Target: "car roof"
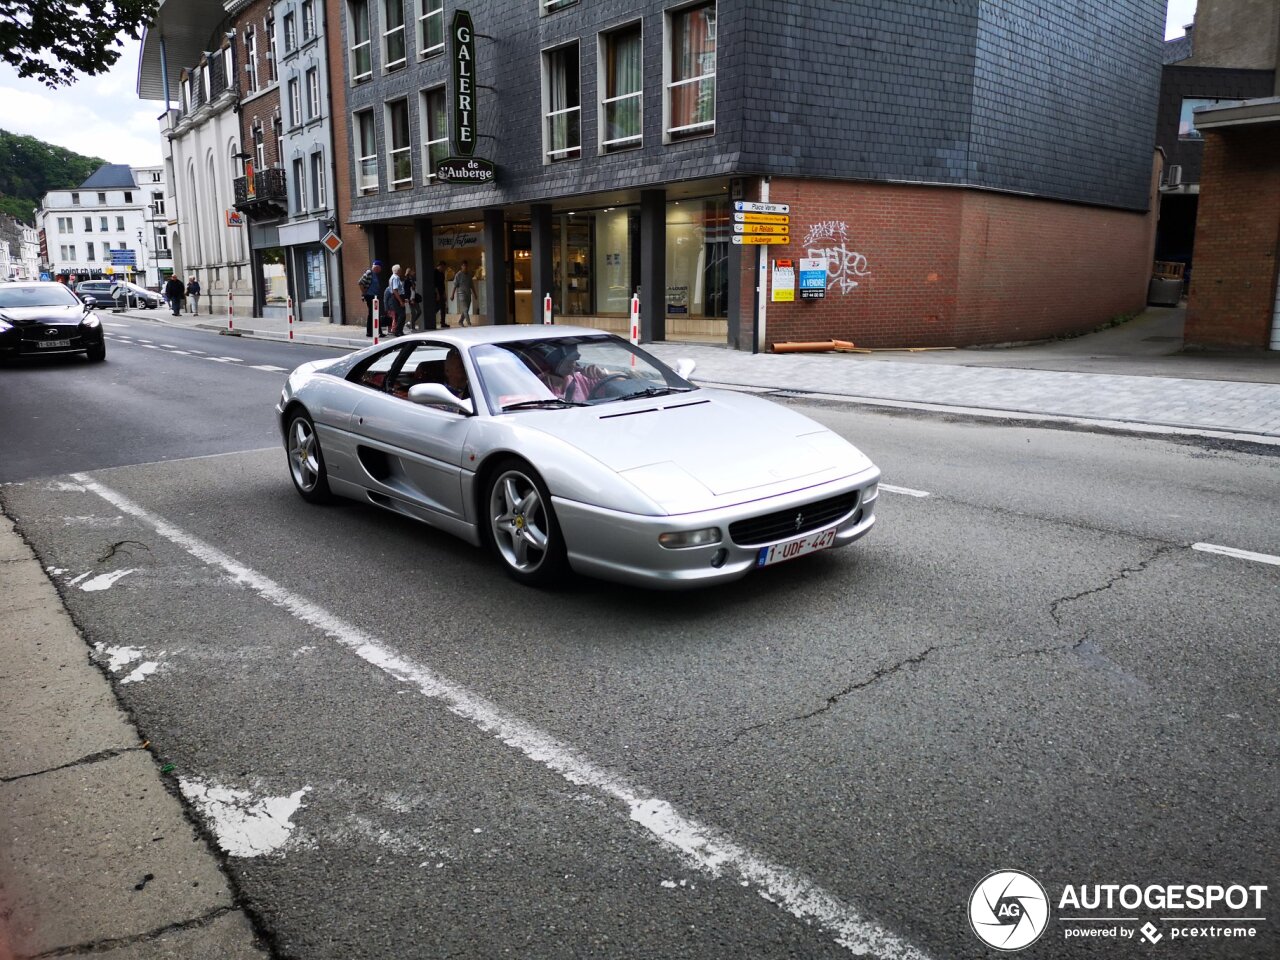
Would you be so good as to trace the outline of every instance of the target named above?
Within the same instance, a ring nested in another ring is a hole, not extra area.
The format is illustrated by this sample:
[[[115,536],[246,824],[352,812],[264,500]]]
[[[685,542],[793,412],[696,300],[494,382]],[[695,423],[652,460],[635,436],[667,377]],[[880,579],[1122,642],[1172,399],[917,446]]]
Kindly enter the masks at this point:
[[[488,343],[500,343],[535,340],[552,340],[567,337],[612,337],[611,333],[597,328],[559,325],[527,324],[505,324],[427,331],[398,338],[396,342],[422,340],[452,344],[462,348]]]

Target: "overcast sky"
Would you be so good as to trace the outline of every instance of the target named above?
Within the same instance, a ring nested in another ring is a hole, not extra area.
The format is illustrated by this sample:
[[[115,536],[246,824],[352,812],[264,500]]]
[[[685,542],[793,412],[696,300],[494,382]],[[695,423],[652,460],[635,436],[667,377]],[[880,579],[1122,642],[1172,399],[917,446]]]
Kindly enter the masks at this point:
[[[0,127],[13,133],[29,135],[89,156],[100,156],[109,162],[143,166],[162,163],[158,118],[162,110],[161,102],[141,101],[135,96],[140,43],[131,40],[113,69],[102,76],[86,79],[70,87],[52,90],[31,79],[19,79],[11,66],[0,64]],[[1182,35],[1182,27],[1193,18],[1196,0],[1169,0],[1166,39]]]

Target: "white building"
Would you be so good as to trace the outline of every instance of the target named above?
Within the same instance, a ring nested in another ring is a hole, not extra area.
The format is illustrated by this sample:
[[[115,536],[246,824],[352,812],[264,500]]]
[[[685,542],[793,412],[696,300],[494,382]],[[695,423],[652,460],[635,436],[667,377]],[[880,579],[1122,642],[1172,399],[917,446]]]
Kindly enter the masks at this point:
[[[174,268],[168,240],[168,226],[156,211],[157,197],[163,206],[166,191],[163,167],[132,167],[106,163],[76,189],[47,192],[37,213],[37,226],[45,231],[50,275],[71,276],[80,280],[123,274],[144,285],[157,288]]]
[[[40,256],[39,233],[36,227],[25,224],[20,224],[21,233],[20,250],[20,261],[21,267],[18,279],[33,280],[40,278]]]

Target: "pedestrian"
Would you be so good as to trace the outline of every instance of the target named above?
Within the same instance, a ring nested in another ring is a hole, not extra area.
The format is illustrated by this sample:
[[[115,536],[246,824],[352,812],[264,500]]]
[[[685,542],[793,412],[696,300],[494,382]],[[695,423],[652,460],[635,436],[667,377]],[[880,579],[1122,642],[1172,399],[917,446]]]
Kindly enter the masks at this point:
[[[435,312],[432,317],[434,322],[438,315],[438,323],[443,328],[448,328],[447,317],[447,301],[446,290],[445,263],[442,259],[437,264],[433,273],[433,283],[435,294]]]
[[[173,316],[180,316],[184,295],[184,289],[181,279],[171,274],[164,284],[163,294],[171,309]]]
[[[380,298],[382,294],[382,283],[380,277],[382,266],[381,260],[374,260],[369,268],[360,278],[358,282],[362,298],[366,304],[366,337],[373,337],[372,318],[374,301]]]
[[[391,269],[391,274],[384,297],[384,306],[392,338],[402,336],[406,312],[405,289],[401,273],[401,264],[394,264]]]
[[[421,314],[421,296],[417,290],[416,272],[413,267],[405,268],[403,279],[405,290],[405,297],[408,308],[408,329],[417,331]]]
[[[459,311],[459,326],[471,326],[470,320],[473,294],[473,286],[472,277],[468,268],[468,261],[464,259],[459,269],[455,274],[453,280],[453,295]]]
[[[186,287],[186,294],[190,311],[194,315],[199,315],[198,302],[201,290],[200,285],[195,275],[191,275]]]

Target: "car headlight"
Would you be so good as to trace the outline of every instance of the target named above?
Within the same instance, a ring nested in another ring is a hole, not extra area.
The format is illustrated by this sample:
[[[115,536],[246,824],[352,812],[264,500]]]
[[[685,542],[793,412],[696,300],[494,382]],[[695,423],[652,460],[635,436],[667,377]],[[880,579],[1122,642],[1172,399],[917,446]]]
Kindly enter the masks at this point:
[[[8,332],[13,329],[13,325],[3,320],[0,320],[0,333]]]
[[[95,328],[100,326],[100,320],[95,316],[86,316],[81,322],[81,326],[89,328]]]
[[[721,542],[721,531],[717,526],[689,531],[665,532],[659,535],[658,540],[663,547],[670,549],[677,549],[709,545]]]

